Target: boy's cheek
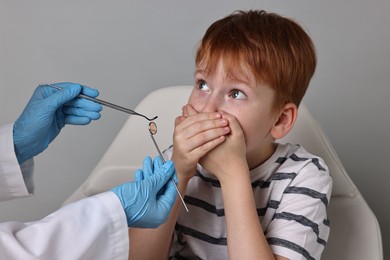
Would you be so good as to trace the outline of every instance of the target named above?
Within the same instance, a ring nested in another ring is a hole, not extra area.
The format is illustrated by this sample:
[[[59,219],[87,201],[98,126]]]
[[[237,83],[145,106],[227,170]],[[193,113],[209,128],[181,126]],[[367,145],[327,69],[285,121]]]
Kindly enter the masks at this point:
[[[190,99],[186,106],[187,111],[189,106],[190,108],[191,106],[192,110],[193,110],[197,112],[200,112],[199,109],[201,107],[199,103],[200,102],[195,102]]]

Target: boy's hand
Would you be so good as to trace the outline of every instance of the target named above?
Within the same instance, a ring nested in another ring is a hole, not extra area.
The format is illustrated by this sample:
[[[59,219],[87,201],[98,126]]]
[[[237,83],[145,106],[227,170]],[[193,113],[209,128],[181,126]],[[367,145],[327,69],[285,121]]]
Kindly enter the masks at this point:
[[[244,170],[249,171],[246,158],[246,146],[244,134],[240,125],[235,116],[232,115],[225,112],[221,112],[223,117],[229,121],[229,126],[231,130],[229,134],[224,138],[226,138],[224,142],[217,146],[206,154],[200,159],[200,164],[209,172],[216,176],[221,183],[225,178],[229,178],[229,175],[236,174]]]
[[[173,150],[172,159],[175,163],[176,171],[180,182],[183,181],[186,183],[195,175],[196,165],[201,157],[220,144],[225,140],[225,135],[229,133],[230,129],[228,125],[228,120],[222,117],[220,113],[199,113],[194,109],[192,107],[188,108],[188,104],[183,110],[183,116],[176,117],[173,141]]]

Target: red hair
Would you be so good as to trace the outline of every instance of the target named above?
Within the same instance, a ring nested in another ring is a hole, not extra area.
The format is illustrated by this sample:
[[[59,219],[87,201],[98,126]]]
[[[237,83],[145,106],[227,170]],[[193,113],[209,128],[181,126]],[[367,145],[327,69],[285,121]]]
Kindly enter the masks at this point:
[[[315,70],[316,64],[316,57],[314,45],[311,39],[299,25],[293,21],[273,13],[262,11],[250,10],[252,11],[237,11],[226,17],[215,22],[208,28],[197,49],[195,61],[197,65],[205,65],[206,74],[214,71],[219,60],[223,57],[224,69],[233,76],[245,76],[242,69],[250,68],[257,83],[268,83],[275,91],[274,109],[278,109],[291,102],[299,106]]]

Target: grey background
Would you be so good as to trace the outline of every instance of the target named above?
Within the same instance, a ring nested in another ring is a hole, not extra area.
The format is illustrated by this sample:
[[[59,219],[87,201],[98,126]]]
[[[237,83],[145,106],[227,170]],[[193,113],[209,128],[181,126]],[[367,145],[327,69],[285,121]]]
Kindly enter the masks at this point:
[[[323,127],[334,145],[345,167],[378,218],[382,229],[385,252],[389,255],[387,247],[390,241],[390,212],[387,200],[390,196],[390,178],[387,163],[390,158],[389,117],[390,48],[390,2],[386,0],[324,1],[303,0],[287,1],[238,1],[206,0],[188,1],[171,0],[159,1],[124,0],[116,1],[78,1],[38,0],[33,1],[0,0],[0,124],[14,121],[21,112],[38,83],[49,82],[73,81],[99,88],[101,98],[132,108],[148,93],[160,87],[192,83],[194,48],[208,26],[214,21],[238,9],[260,8],[294,18],[307,30],[316,44],[319,60],[317,70],[304,101]],[[0,221],[16,220],[27,221],[39,219],[57,209],[61,204],[87,177],[99,160],[125,121],[127,115],[106,108],[101,119],[87,127],[67,126],[44,154],[36,156],[36,193],[34,197],[0,203]]]

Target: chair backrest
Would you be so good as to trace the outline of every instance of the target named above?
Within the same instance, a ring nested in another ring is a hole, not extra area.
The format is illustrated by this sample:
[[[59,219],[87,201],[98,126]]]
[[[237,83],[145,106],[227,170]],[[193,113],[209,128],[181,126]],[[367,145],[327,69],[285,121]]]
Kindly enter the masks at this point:
[[[299,143],[312,153],[322,157],[328,166],[334,181],[332,196],[329,206],[329,218],[331,222],[331,231],[329,241],[321,259],[333,259],[351,260],[362,259],[383,260],[381,234],[377,219],[348,175],[329,141],[319,125],[314,119],[304,104],[301,104],[297,121],[292,131],[278,142]],[[69,197],[65,204],[73,201],[105,191],[119,184],[132,179],[136,169],[141,167],[144,156],[148,155],[154,157],[157,153],[148,131],[148,123],[145,119],[134,116],[130,116],[87,180]],[[166,149],[172,142],[174,118],[180,114],[182,105],[186,105],[192,86],[174,86],[159,89],[146,96],[135,109],[139,112],[150,116],[159,115],[155,121],[158,127],[158,131],[155,138],[161,148]]]

